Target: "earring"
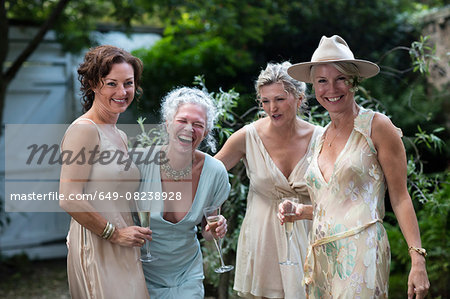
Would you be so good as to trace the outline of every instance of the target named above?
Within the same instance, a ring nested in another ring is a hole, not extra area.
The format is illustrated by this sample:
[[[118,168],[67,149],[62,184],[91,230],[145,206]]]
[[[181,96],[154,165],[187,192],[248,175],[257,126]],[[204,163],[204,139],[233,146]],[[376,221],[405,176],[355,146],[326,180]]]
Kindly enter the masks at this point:
[[[261,101],[257,100],[256,100],[258,104],[258,109],[257,113],[258,119],[260,119],[266,117],[267,115],[262,106]]]

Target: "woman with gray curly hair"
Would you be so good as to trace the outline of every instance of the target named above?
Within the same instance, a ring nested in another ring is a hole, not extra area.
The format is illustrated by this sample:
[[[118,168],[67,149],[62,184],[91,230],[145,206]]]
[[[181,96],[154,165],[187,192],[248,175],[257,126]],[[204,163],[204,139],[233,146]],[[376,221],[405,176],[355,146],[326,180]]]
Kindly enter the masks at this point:
[[[301,203],[310,204],[309,194],[303,177],[308,166],[313,142],[322,131],[321,127],[315,126],[299,118],[297,114],[305,100],[306,83],[292,79],[287,73],[287,68],[292,64],[285,62],[280,64],[269,63],[264,71],[262,70],[255,84],[258,101],[267,116],[243,127],[231,136],[215,157],[222,161],[227,169],[234,167],[240,159],[244,160],[250,182],[246,213],[241,227],[237,250],[236,270],[234,288],[240,296],[250,298],[266,297],[271,298],[305,298],[305,292],[301,284],[303,276],[303,262],[306,257],[310,227],[310,220],[296,221],[293,229],[291,258],[297,265],[281,265],[287,258],[287,243],[284,226],[280,225],[277,216],[277,205],[282,198],[297,197]],[[269,269],[270,275],[266,274]]]
[[[223,238],[227,230],[226,219],[221,215],[217,228],[211,231],[203,214],[203,208],[211,206],[219,207],[227,199],[230,189],[227,172],[223,164],[209,155],[197,149],[204,139],[210,148],[215,149],[215,142],[210,134],[216,120],[216,109],[210,96],[201,90],[194,88],[181,87],[170,92],[163,100],[161,106],[162,121],[167,131],[167,143],[156,151],[152,147],[146,150],[159,156],[160,163],[149,163],[140,165],[142,179],[140,189],[141,193],[165,200],[151,202],[151,218],[152,240],[150,247],[151,254],[160,259],[142,265],[150,296],[154,298],[204,298],[202,254],[197,236],[197,225],[202,223],[202,233],[207,241],[215,237]]]

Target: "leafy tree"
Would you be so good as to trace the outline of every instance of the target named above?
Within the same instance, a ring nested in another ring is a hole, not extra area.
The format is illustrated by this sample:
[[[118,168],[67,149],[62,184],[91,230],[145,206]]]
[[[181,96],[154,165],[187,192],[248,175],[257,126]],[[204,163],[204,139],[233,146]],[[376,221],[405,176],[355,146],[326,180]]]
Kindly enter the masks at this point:
[[[226,89],[233,87],[241,94],[242,100],[239,104],[243,112],[253,105],[253,92],[252,83],[262,67],[269,61],[290,60],[294,62],[309,60],[321,35],[339,34],[351,43],[351,47],[357,57],[362,57],[377,62],[381,55],[399,44],[408,46],[417,36],[417,30],[407,11],[414,11],[414,2],[406,0],[356,1],[341,0],[329,1],[315,1],[309,0],[295,1],[277,0],[279,1],[257,0],[237,1],[233,0],[183,1],[178,0],[164,1],[152,0],[142,4],[150,13],[160,16],[160,21],[166,29],[161,40],[151,49],[135,52],[143,58],[146,67],[144,77],[147,83],[141,110],[152,112],[158,107],[159,99],[174,85],[189,84],[195,74],[205,74],[210,88],[215,89],[219,87]],[[382,72],[387,74],[389,69],[384,70],[384,64],[397,69],[402,69],[409,65],[409,56],[390,56],[382,61]],[[355,34],[362,25],[365,33]],[[377,92],[381,89],[374,89],[375,97]]]

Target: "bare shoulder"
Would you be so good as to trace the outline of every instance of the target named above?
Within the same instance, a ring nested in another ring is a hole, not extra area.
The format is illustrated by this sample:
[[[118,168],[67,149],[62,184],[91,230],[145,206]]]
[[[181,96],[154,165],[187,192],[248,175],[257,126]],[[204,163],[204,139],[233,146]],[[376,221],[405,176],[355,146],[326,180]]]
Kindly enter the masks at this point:
[[[214,157],[215,158],[222,161],[226,168],[228,170],[235,166],[239,161],[246,153],[246,127],[243,127],[231,135],[227,140],[220,150]]]
[[[87,120],[77,120],[67,131],[61,144],[63,148],[75,148],[85,146],[89,147],[93,147],[98,144],[100,140],[98,130],[95,124]]]
[[[372,124],[371,137],[374,143],[375,147],[379,147],[380,145],[387,144],[394,142],[396,143],[401,142],[401,134],[399,134],[399,130],[386,115],[376,112],[373,119]]]
[[[244,126],[232,134],[226,141],[224,145],[217,155],[216,154],[216,159],[218,155],[220,157],[224,154],[228,154],[227,151],[239,152],[240,154],[245,153],[246,128],[245,126]]]
[[[390,132],[395,132],[398,130],[397,129],[392,122],[390,118],[383,114],[378,112],[375,112],[372,123],[372,134],[380,132],[386,133],[392,131]]]

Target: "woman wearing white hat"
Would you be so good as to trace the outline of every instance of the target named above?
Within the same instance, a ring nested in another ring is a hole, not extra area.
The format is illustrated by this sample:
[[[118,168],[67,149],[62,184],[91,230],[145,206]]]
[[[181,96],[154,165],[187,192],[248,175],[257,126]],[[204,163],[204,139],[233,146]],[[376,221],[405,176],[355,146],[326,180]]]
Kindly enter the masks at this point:
[[[416,217],[406,184],[407,167],[405,150],[401,138],[401,130],[395,127],[386,115],[362,108],[355,103],[354,96],[361,78],[368,78],[376,75],[380,68],[375,64],[368,61],[355,59],[347,44],[341,37],[335,35],[329,38],[323,36],[310,62],[295,64],[288,69],[289,75],[298,80],[313,84],[317,101],[329,112],[331,120],[324,133],[317,142],[311,162],[305,176],[311,196],[312,206],[298,205],[296,219],[303,219],[313,211],[313,225],[305,268],[305,281],[309,298],[387,298],[390,260],[390,248],[386,232],[382,224],[385,210],[384,201],[386,187],[388,188],[391,204],[409,248],[412,264],[408,282],[408,298],[422,298],[428,293],[429,283],[425,266],[426,251],[421,246],[420,234]],[[280,205],[280,218],[284,222],[283,209]]]

